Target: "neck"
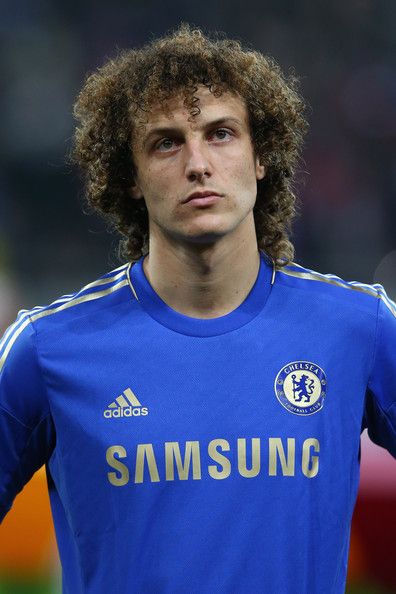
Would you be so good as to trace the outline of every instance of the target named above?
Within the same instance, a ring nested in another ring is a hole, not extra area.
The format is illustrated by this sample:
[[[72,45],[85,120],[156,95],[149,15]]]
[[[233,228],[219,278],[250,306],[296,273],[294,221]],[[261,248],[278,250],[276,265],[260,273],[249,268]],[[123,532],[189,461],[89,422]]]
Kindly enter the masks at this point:
[[[178,312],[191,317],[202,318],[213,318],[223,316],[237,308],[245,299],[256,281],[260,264],[260,257],[255,233],[251,233],[247,238],[232,238],[226,237],[215,243],[207,245],[164,241],[157,236],[150,237],[150,250],[143,263],[144,272],[154,290],[167,305]]]

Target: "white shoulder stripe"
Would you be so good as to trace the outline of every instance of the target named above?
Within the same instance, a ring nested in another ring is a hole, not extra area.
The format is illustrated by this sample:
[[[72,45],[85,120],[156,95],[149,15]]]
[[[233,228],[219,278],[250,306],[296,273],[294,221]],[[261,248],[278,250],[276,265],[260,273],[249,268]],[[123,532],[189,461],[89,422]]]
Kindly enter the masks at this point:
[[[25,309],[20,310],[16,320],[8,329],[3,336],[2,340],[0,340],[0,355],[2,349],[11,335],[28,316],[44,309],[46,310],[58,305],[72,300],[86,291],[94,287],[112,283],[123,277],[129,264],[126,264],[121,267],[122,271],[115,275],[100,279],[90,283],[82,288],[76,293],[64,295],[47,306],[36,306],[29,310]],[[116,269],[113,273],[120,269]]]
[[[361,284],[352,286],[341,279],[333,275],[322,275],[319,273],[308,271],[301,272],[292,270],[287,270],[282,268],[278,271],[289,276],[327,283],[330,284],[353,290],[371,294],[373,296],[377,297],[378,293],[372,286],[368,285],[363,285]]]
[[[377,286],[379,287],[378,293],[378,297],[384,302],[387,307],[396,318],[396,303],[389,298],[381,284]]]
[[[22,324],[25,319],[29,317],[30,314],[43,310],[46,306],[36,306],[29,310],[25,309],[20,310],[17,317],[16,321],[10,326],[4,334],[0,342],[0,354],[8,339],[17,328]],[[62,302],[69,300],[73,296],[65,296],[50,305],[57,303]]]
[[[58,312],[81,303],[98,299],[119,289],[128,284],[128,280],[124,278],[104,290],[81,294],[87,287],[102,285],[105,279],[91,283],[82,289],[72,297],[68,298],[62,298],[54,302],[49,307],[36,307],[31,310],[22,310],[22,315],[18,316],[17,320],[9,329],[0,344],[0,372],[2,368],[10,350],[21,332],[26,328],[29,323],[41,318]],[[114,277],[108,278],[106,282],[113,282],[115,278],[119,279],[125,276],[125,270]],[[58,305],[55,307],[51,306]]]
[[[129,263],[125,263],[107,273],[109,276],[114,274],[120,271],[125,271],[125,270],[129,265]]]
[[[382,300],[390,311],[396,318],[396,305],[387,295],[382,285],[378,284],[370,285],[353,281],[345,281],[336,275],[328,274],[323,274],[313,271],[305,269],[299,265],[293,263],[293,265],[301,269],[301,272],[296,270],[291,270],[284,267],[277,268],[277,271],[289,276],[327,283],[351,290],[361,292]]]
[[[95,300],[116,291],[124,286],[128,284],[127,279],[124,279],[104,290],[85,294],[75,298],[53,309],[48,309],[38,312],[37,312],[30,316],[30,320],[33,322],[41,318],[66,309],[74,306],[84,302]]]
[[[90,283],[82,288],[79,292],[80,293],[81,293],[93,287],[94,287],[110,283],[110,282],[114,282],[125,276],[125,272],[128,265],[123,265],[122,270],[115,275],[114,276],[102,278]]]

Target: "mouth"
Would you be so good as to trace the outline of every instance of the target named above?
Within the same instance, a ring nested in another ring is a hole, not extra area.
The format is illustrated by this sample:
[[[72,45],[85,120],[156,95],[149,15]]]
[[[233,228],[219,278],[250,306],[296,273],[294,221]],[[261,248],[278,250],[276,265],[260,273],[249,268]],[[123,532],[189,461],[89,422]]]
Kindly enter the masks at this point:
[[[206,190],[208,191],[195,192],[186,198],[181,204],[187,204],[187,203],[199,206],[200,205],[208,205],[213,204],[219,201],[223,197],[216,192],[211,190]]]

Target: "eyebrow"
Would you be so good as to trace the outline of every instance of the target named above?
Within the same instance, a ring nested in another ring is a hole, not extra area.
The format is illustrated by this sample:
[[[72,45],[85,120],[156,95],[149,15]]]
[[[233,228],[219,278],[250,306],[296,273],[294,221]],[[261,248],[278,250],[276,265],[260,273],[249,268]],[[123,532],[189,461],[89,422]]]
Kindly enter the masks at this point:
[[[145,147],[149,144],[153,137],[160,136],[165,136],[180,133],[183,131],[180,127],[165,126],[163,127],[153,128],[143,140],[143,146]],[[234,117],[230,116],[225,116],[215,120],[204,122],[198,129],[205,130],[215,127],[223,125],[227,123],[233,123],[242,128],[243,123],[238,119]]]

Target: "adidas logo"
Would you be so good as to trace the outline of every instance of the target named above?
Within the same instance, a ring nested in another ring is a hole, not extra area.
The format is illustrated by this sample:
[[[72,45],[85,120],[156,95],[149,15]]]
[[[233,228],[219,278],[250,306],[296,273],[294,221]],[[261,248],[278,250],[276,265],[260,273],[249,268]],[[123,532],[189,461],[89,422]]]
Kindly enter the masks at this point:
[[[107,408],[103,414],[105,418],[117,418],[122,417],[143,416],[148,415],[148,408],[142,406],[138,399],[131,389],[127,388],[122,395],[118,396]]]

